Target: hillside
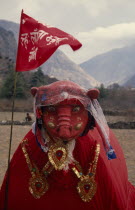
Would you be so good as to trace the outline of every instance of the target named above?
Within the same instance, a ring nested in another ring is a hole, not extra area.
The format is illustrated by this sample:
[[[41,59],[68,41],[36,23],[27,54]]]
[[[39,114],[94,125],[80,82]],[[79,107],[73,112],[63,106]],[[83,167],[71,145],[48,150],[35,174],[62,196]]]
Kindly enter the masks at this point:
[[[5,30],[4,28],[0,27],[0,55],[1,59],[3,57],[7,57],[13,60],[15,60],[16,54],[16,50],[17,46],[15,38],[13,32]]]
[[[16,52],[16,50],[17,46],[16,41],[14,37],[14,35],[10,30],[10,32],[5,30],[4,28],[0,27],[0,86],[2,82],[5,78],[8,70],[8,68],[10,64],[15,62]]]
[[[94,77],[94,78],[107,86],[113,83],[119,83],[117,84],[124,85],[135,73],[135,45],[131,45],[133,46],[129,46],[118,49],[115,49],[103,54],[96,56],[93,58],[85,62],[80,65],[86,72],[87,73]]]
[[[4,28],[5,30],[10,31],[14,34],[16,41],[18,41],[19,26],[19,24],[11,21],[4,20],[0,20],[0,27]]]
[[[125,86],[135,88],[135,73],[127,82],[123,84]]]
[[[69,59],[64,53],[59,50],[57,50],[54,54],[42,67],[44,74],[46,74],[52,77],[52,76],[55,77],[60,80],[68,80],[73,81],[88,89],[92,87],[99,86],[100,84],[99,82],[94,79],[94,78],[89,75],[80,67]]]

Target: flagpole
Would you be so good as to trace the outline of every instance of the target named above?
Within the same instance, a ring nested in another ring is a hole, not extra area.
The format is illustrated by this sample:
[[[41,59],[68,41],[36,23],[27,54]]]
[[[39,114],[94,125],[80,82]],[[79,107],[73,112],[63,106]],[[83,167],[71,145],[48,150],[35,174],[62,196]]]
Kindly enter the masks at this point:
[[[9,209],[8,208],[8,193],[9,189],[10,173],[10,162],[11,150],[12,138],[13,130],[14,110],[15,104],[16,90],[17,76],[18,72],[15,71],[14,79],[13,94],[12,103],[12,107],[11,122],[10,133],[9,146],[8,153],[7,168],[7,172],[6,183],[5,194],[4,209],[5,210]]]
[[[12,109],[11,120],[10,135],[9,143],[8,156],[7,164],[6,179],[5,194],[4,206],[4,210],[8,210],[8,195],[9,189],[10,173],[10,164],[11,148],[12,140],[13,128],[14,112],[15,103],[16,91],[17,75],[18,75],[17,66],[17,62],[16,65],[14,77],[13,95],[12,102]],[[23,10],[22,9],[21,16],[21,20],[22,18]],[[19,33],[19,38],[20,36],[20,31]]]

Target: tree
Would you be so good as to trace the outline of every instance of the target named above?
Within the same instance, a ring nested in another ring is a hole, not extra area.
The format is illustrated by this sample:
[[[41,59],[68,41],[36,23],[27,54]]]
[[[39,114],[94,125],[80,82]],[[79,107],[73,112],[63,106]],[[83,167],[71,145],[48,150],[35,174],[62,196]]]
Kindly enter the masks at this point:
[[[13,95],[14,90],[14,86],[15,72],[14,67],[11,63],[8,67],[8,74],[4,81],[3,82],[1,89],[0,96],[4,98],[11,98]],[[17,73],[16,90],[16,98],[25,98],[26,96],[26,85],[24,77],[22,73],[20,72]]]
[[[18,73],[17,77],[16,90],[16,98],[25,98],[26,96],[27,85],[24,78],[23,73],[19,72]]]
[[[42,70],[40,66],[37,71],[31,74],[32,75],[29,82],[29,86],[30,88],[33,87],[38,87],[43,85],[47,85],[54,82],[59,81],[55,78],[52,78],[47,75],[44,75],[43,71]]]
[[[44,75],[40,66],[37,71],[33,73],[29,83],[30,83],[30,87],[38,87],[42,85],[46,85],[43,83],[45,82]]]
[[[106,98],[108,94],[108,89],[103,86],[105,85],[101,84],[99,88],[98,88],[100,92],[99,99]]]

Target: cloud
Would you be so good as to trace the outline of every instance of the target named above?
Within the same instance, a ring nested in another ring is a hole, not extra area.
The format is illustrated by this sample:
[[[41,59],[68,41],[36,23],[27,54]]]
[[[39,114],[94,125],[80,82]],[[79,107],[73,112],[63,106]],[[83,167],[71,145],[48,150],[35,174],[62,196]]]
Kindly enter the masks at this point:
[[[123,38],[130,37],[135,35],[135,22],[130,22],[132,23],[126,23],[118,24],[107,27],[98,27],[93,30],[92,30],[88,32],[84,32],[84,33],[82,32],[78,34],[78,36],[85,39],[85,38],[89,38],[88,39],[92,37],[92,38],[96,39],[115,40]]]
[[[45,21],[52,25],[62,25],[63,28],[65,24],[67,29],[68,25],[72,31],[72,24],[76,26],[76,30],[79,31],[79,28],[83,28],[84,25],[87,25],[87,20],[89,23],[89,18],[93,17],[95,18],[104,13],[107,9],[107,0],[79,0],[75,1],[71,0],[51,0],[47,1],[41,0],[25,0],[21,1],[13,0],[7,1],[9,0],[4,0],[0,9],[0,13],[2,18],[11,20],[17,22],[19,22],[20,18],[20,14],[22,9],[29,15],[40,20]]]
[[[20,17],[22,9],[24,9],[24,11],[28,11],[29,14],[27,15],[34,15],[40,12],[40,6],[38,2],[39,1],[26,0],[20,1],[16,0],[12,0],[8,1],[9,0],[4,0],[2,4],[2,7],[0,7],[0,18],[3,19],[11,21],[18,22],[20,21]]]
[[[135,43],[135,22],[130,22],[132,23],[126,23],[118,24],[106,27],[98,27],[93,30],[92,30],[85,32],[80,32],[76,37],[83,45],[83,47],[81,49],[74,53],[69,50],[69,48],[62,49],[73,60],[78,63],[84,62],[84,61],[89,59],[99,54],[106,52],[115,48],[119,48],[122,47]]]
[[[35,13],[40,12],[40,7],[41,7],[39,3],[37,2],[39,1],[27,0],[22,0],[24,1],[19,1],[18,4],[17,9],[21,11],[23,8],[25,12],[25,10],[28,11],[29,11],[29,13],[33,14],[37,14]]]
[[[106,10],[107,10],[108,6],[107,7],[108,1],[106,0],[93,0],[95,1],[91,0],[79,0],[75,1],[71,0],[65,1],[61,0],[57,0],[60,4],[64,4],[65,6],[65,7],[70,5],[70,7],[75,8],[73,9],[80,8],[80,12],[83,7],[87,13],[91,16],[93,17],[97,17],[100,14]]]
[[[88,0],[83,0],[79,3],[81,3],[81,6],[83,6],[89,15],[93,17],[97,17],[98,16],[107,10],[108,6],[107,5],[107,0],[96,0],[92,1]]]

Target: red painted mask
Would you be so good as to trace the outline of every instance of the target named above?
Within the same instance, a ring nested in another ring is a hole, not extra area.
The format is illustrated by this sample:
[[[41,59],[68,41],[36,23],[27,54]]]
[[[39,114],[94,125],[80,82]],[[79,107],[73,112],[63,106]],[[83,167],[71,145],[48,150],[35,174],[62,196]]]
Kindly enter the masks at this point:
[[[67,140],[71,140],[71,139],[76,138],[84,131],[88,121],[88,109],[90,112],[91,106],[91,100],[97,98],[99,92],[95,89],[89,90],[87,91],[76,84],[70,81],[60,81],[56,82],[46,86],[42,86],[38,88],[34,87],[31,90],[32,95],[35,96],[35,105],[36,115],[37,119],[41,119],[41,116],[43,121],[43,125],[51,136],[54,138],[59,138]],[[41,112],[42,109],[42,114]]]
[[[69,99],[71,100],[65,100],[61,102],[58,104],[52,106],[48,106],[43,108],[43,122],[45,127],[50,135],[51,136],[54,138],[60,138],[64,140],[70,140],[74,138],[77,138],[84,130],[87,124],[88,120],[88,113],[85,109],[84,107],[78,100],[74,99]]]
[[[82,132],[85,136],[89,129],[89,123],[91,119],[88,119],[88,113],[90,113],[93,117],[95,121],[95,125],[101,135],[104,146],[107,153],[108,157],[112,151],[109,141],[109,129],[105,119],[101,108],[97,100],[99,93],[97,89],[86,90],[77,84],[70,81],[58,81],[49,85],[38,87],[40,88],[34,87],[31,90],[32,95],[35,97],[35,112],[39,129],[41,129],[41,125],[40,122],[42,117],[43,122],[43,126],[47,129],[48,133],[54,138],[60,138],[64,140],[70,140],[78,137]]]

